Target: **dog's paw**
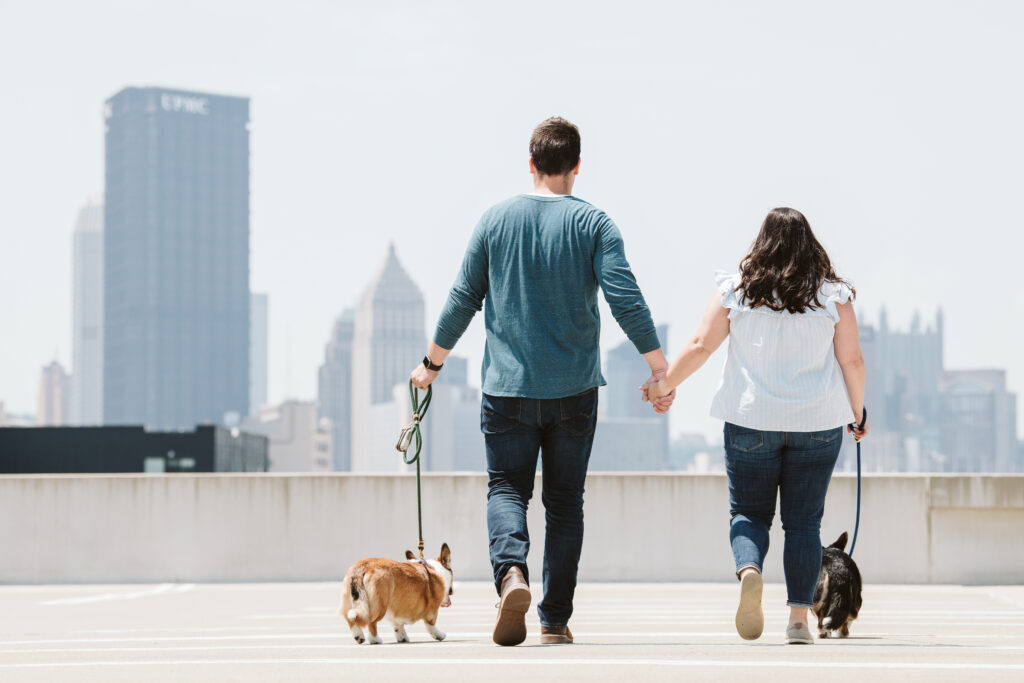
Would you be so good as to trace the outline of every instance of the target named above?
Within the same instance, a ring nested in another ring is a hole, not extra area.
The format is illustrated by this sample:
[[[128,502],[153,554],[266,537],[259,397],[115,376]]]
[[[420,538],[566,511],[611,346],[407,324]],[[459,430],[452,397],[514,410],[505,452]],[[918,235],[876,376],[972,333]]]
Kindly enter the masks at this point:
[[[410,639],[405,631],[400,631],[396,630],[395,635],[397,643],[409,643]]]
[[[819,630],[819,636],[818,634],[819,639],[826,639],[830,637],[830,632],[826,630]]]
[[[377,644],[382,644],[382,639],[378,636],[371,636],[368,640],[367,642],[372,645]]]
[[[435,629],[430,635],[437,641],[442,641],[446,638],[446,634],[439,630]]]

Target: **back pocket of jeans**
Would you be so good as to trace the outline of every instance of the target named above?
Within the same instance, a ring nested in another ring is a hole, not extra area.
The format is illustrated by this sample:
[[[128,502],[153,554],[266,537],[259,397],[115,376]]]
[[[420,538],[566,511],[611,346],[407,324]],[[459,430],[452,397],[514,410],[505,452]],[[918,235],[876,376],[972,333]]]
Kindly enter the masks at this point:
[[[838,427],[832,429],[813,432],[808,433],[810,440],[820,443],[832,443],[842,435],[842,427]]]
[[[592,429],[597,408],[597,387],[578,395],[559,399],[560,419],[559,426],[575,436],[582,436],[586,434]]]
[[[481,407],[481,431],[485,434],[501,434],[512,430],[519,422],[521,399],[514,397],[493,397],[484,395]]]
[[[751,429],[728,423],[726,424],[726,442],[729,448],[743,452],[750,452],[758,449],[762,447],[764,443],[764,434],[759,430]]]

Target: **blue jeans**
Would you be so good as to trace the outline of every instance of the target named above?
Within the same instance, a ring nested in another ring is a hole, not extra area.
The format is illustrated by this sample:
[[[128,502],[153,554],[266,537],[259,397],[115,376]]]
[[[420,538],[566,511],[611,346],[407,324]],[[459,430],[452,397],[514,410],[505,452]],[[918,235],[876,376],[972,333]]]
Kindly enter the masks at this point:
[[[482,395],[481,426],[485,439],[489,483],[487,513],[491,560],[496,589],[500,592],[502,578],[511,567],[519,567],[528,579],[527,556],[530,544],[526,512],[533,490],[539,453],[542,459],[542,500],[547,515],[543,565],[543,599],[537,607],[541,624],[550,627],[566,626],[573,610],[573,599],[583,538],[583,496],[586,473],[595,431],[597,411],[597,388],[578,395],[559,399],[536,399]]]
[[[760,573],[769,545],[769,531],[774,517],[777,493],[780,501],[782,525],[785,533],[784,566],[789,606],[811,608],[821,565],[820,524],[829,483],[841,446],[842,427],[814,432],[784,432],[749,429],[727,422],[723,428],[730,496],[731,518],[730,537],[737,573],[745,567],[755,567]]]

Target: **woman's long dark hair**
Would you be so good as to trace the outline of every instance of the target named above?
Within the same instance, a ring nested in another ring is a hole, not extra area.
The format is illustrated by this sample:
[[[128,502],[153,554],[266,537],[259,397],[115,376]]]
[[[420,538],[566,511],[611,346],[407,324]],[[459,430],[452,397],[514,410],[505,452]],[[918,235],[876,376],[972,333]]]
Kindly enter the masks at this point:
[[[775,208],[769,212],[750,250],[740,264],[742,297],[752,308],[763,306],[776,311],[786,310],[792,313],[804,313],[807,309],[822,307],[817,294],[825,282],[843,282],[835,273],[828,255],[813,233],[807,220],[800,212],[790,208]]]

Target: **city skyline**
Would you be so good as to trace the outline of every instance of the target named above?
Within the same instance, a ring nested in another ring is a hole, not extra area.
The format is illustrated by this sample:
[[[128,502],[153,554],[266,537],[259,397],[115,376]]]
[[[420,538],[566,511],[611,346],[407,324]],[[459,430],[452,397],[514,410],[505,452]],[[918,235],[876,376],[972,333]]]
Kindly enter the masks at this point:
[[[38,369],[55,355],[70,365],[70,250],[52,246],[68,244],[69,225],[84,198],[102,188],[102,100],[126,85],[154,83],[253,97],[253,289],[273,296],[268,400],[314,396],[325,330],[370,274],[379,253],[392,238],[408,252],[407,267],[424,292],[428,329],[441,308],[470,231],[484,209],[516,192],[529,190],[524,141],[534,123],[557,112],[581,124],[584,162],[576,194],[606,209],[623,230],[627,252],[657,322],[671,324],[670,355],[696,326],[717,268],[734,269],[768,207],[787,203],[805,211],[842,274],[859,288],[858,310],[874,316],[886,300],[893,320],[908,321],[914,309],[946,311],[948,365],[963,369],[1006,368],[1009,391],[1020,391],[1024,365],[1014,348],[1024,315],[1024,292],[1014,277],[1021,211],[1013,200],[1023,172],[1012,162],[1024,149],[1024,101],[1006,87],[1024,50],[1015,38],[1024,10],[1011,3],[986,5],[985,11],[920,3],[863,5],[855,16],[828,19],[806,3],[767,8],[660,8],[664,21],[644,27],[595,2],[590,7],[552,8],[544,26],[485,7],[463,12],[448,4],[431,11],[412,4],[381,8],[296,8],[285,16],[249,5],[196,24],[196,12],[154,8],[124,12],[116,22],[100,22],[94,12],[68,3],[52,37],[80,55],[72,64],[48,54],[11,76],[10,96],[34,106],[6,110],[0,182],[17,190],[0,210],[5,231],[19,230],[18,247],[0,253],[0,290],[10,293],[2,300],[3,316],[18,332],[0,341],[0,398],[15,415],[33,410]],[[672,431],[714,434],[720,429],[706,414],[718,373],[707,367],[682,388],[671,419]],[[574,77],[537,81],[547,59],[519,54],[512,37],[525,33],[549,40]],[[456,351],[480,366],[482,325],[474,323]],[[193,54],[175,52],[171,37],[194,31],[207,38]],[[625,56],[612,59],[591,39],[611,32],[624,43]],[[165,34],[144,39],[124,29],[144,20],[167,26]],[[17,34],[0,49],[9,62],[33,47]],[[284,34],[295,21],[313,33],[301,46]],[[604,308],[605,350],[622,340]],[[762,107],[788,91],[799,107]],[[228,28],[237,36],[229,53],[216,38]],[[553,40],[568,22],[577,27],[576,38]],[[487,104],[497,98],[510,103],[499,112]],[[686,40],[678,40],[671,26],[684,27]],[[273,41],[296,49],[264,50]]]

